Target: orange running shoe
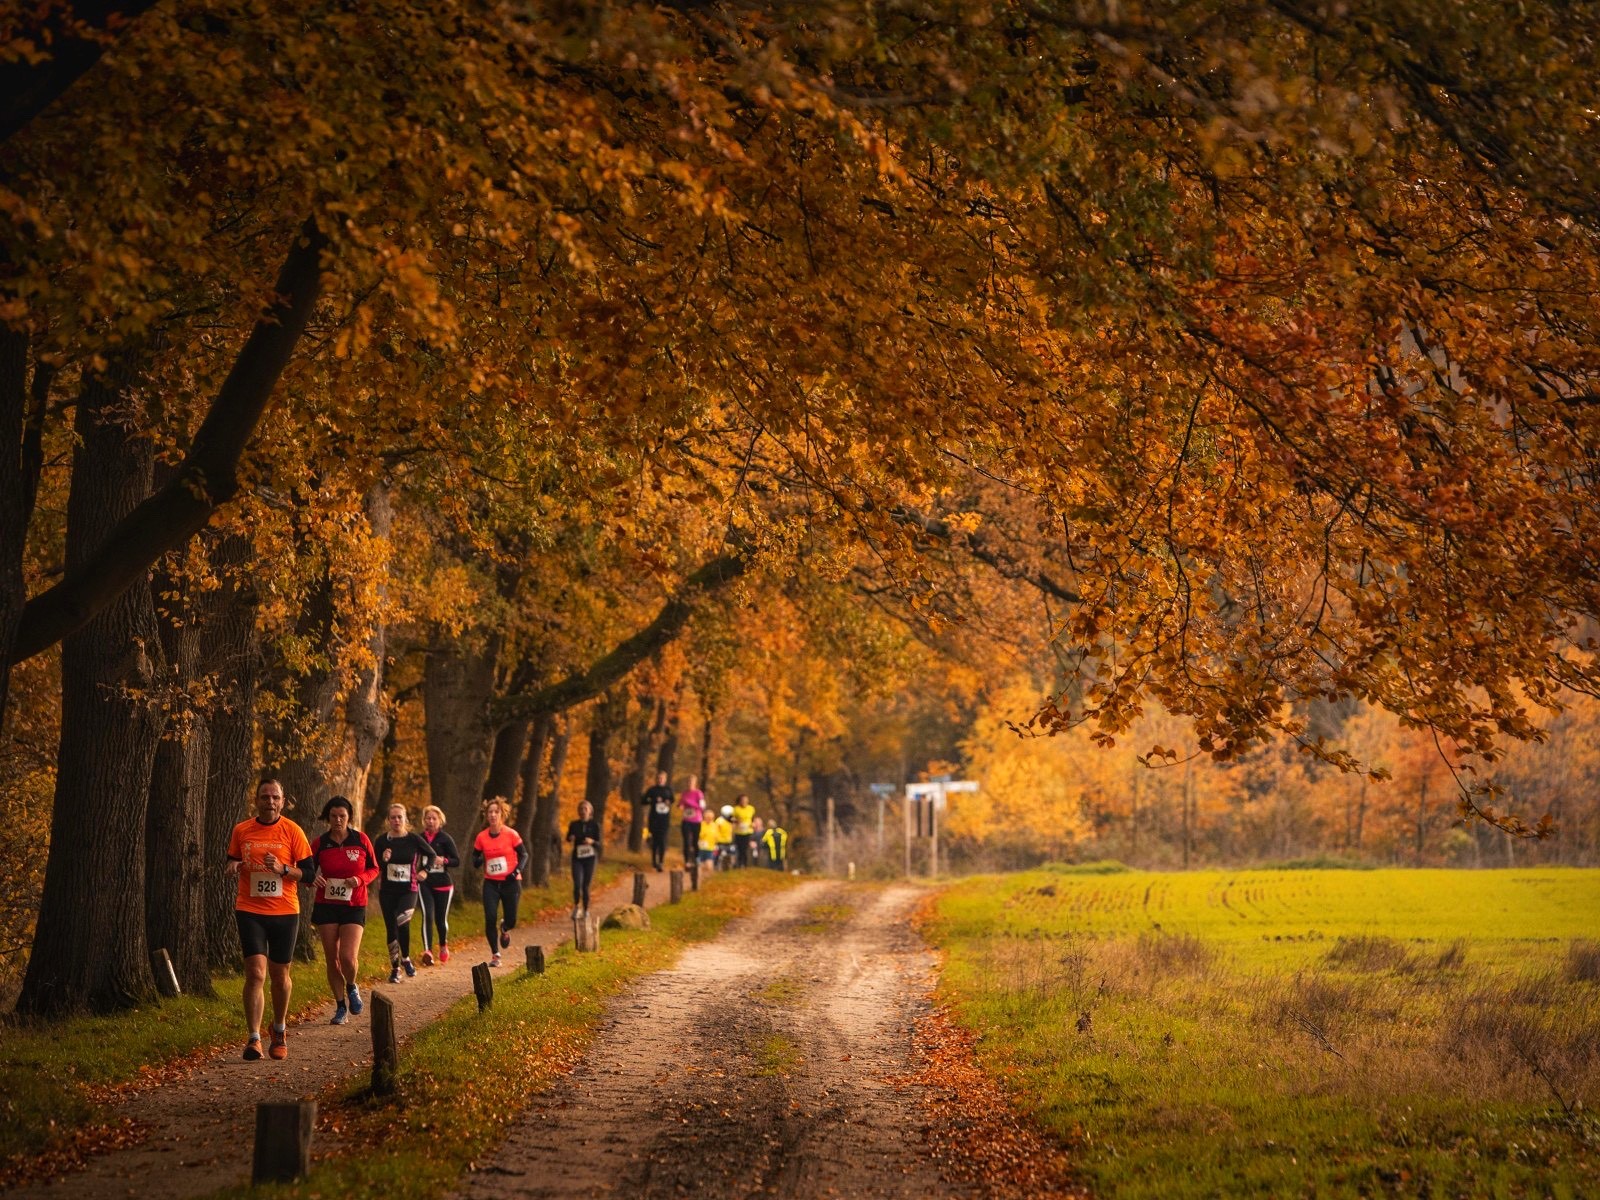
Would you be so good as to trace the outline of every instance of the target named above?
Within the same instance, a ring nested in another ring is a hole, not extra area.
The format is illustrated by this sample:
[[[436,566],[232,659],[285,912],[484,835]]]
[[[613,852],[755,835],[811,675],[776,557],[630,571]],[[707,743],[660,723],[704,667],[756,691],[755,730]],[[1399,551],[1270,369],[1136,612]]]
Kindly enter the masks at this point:
[[[248,1040],[242,1056],[245,1061],[259,1061],[263,1056],[259,1037],[255,1037]]]
[[[270,1057],[275,1060],[282,1060],[287,1058],[286,1031],[272,1030],[269,1051]]]

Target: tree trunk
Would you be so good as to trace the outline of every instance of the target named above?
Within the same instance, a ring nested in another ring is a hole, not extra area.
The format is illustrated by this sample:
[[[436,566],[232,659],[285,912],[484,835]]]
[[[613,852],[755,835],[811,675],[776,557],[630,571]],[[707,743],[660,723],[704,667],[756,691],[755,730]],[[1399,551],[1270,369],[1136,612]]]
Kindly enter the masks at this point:
[[[680,741],[680,718],[682,691],[681,686],[674,700],[668,709],[656,759],[656,770],[667,774],[670,780],[674,773],[676,757]]]
[[[534,724],[532,720],[524,718],[511,721],[495,732],[486,780],[483,790],[485,798],[496,796],[503,797],[517,809],[515,823],[520,828],[531,820],[530,798],[524,787],[522,804],[517,803],[519,778],[523,775],[526,762],[531,759],[530,736]]]
[[[200,613],[187,594],[181,570],[172,573],[170,557],[155,574],[155,592],[162,598],[157,611],[162,646],[168,667],[167,691],[170,698],[166,732],[155,754],[146,824],[145,918],[149,946],[167,950],[181,986],[188,994],[213,995],[205,919],[205,875],[221,865],[205,855],[206,797],[210,750],[208,712],[192,702],[193,686],[202,678]]]
[[[699,784],[702,790],[709,791],[711,780],[711,773],[715,710],[714,704],[708,701],[705,705],[705,712],[701,740],[699,770]]]
[[[647,785],[646,778],[655,750],[656,739],[665,724],[665,702],[641,696],[640,709],[634,731],[631,760],[619,786],[620,798],[630,806],[629,829],[627,842],[629,850],[636,853],[642,850],[644,834],[644,815],[640,800]]]
[[[250,569],[254,551],[248,538],[238,532],[220,538],[210,559],[222,585],[207,604],[208,615],[201,627],[202,661],[212,677],[214,697],[209,716],[209,740],[202,875],[205,881],[204,924],[208,963],[214,968],[238,965],[241,960],[234,918],[235,882],[222,871],[232,827],[247,816],[256,775],[254,753],[257,690],[263,665],[255,622],[259,599]]]
[[[550,850],[547,837],[537,837],[536,831],[542,830],[539,821],[540,786],[543,762],[555,721],[553,716],[546,714],[533,720],[521,770],[520,798],[517,807],[517,830],[528,848],[529,859],[528,878],[541,886],[548,879]]]
[[[591,719],[585,787],[585,798],[594,808],[594,818],[599,825],[602,836],[601,853],[604,849],[606,804],[612,787],[613,776],[610,758],[610,746],[615,733],[622,723],[626,710],[626,696],[618,693],[605,698],[594,710]]]
[[[431,799],[443,812],[459,843],[466,848],[481,826],[480,811],[488,764],[491,733],[489,707],[494,695],[500,639],[498,635],[489,635],[481,645],[463,640],[429,652],[424,667],[424,731]],[[461,896],[470,899],[480,895],[481,880],[467,863],[460,873]]]
[[[563,720],[552,746],[548,788],[541,792],[536,808],[533,833],[535,842],[546,847],[543,874],[535,878],[534,882],[541,886],[548,883],[550,875],[559,870],[564,857],[559,840],[560,789],[571,736],[571,723]]]
[[[367,656],[345,701],[342,734],[326,774],[329,794],[344,795],[355,808],[351,824],[360,829],[371,765],[388,732],[389,724],[383,701],[384,668],[387,652],[387,630],[378,612],[374,612],[368,637]],[[372,538],[387,541],[391,533],[393,517],[389,491],[384,484],[373,485],[363,500]],[[380,589],[376,602],[382,605],[385,589]]]
[[[32,952],[18,1005],[20,1012],[52,1016],[84,1007],[105,1012],[146,1002],[156,994],[148,956],[144,915],[146,814],[153,763],[164,722],[161,706],[151,698],[162,676],[160,638],[147,576],[124,591],[64,641],[62,652],[62,710],[51,846]],[[79,444],[74,457],[67,521],[67,571],[94,555],[115,524],[150,494],[153,480],[153,445],[117,415],[130,407],[127,393],[135,378],[131,362],[123,361],[106,376],[91,377],[80,393],[76,418]]]
[[[25,334],[0,327],[0,446],[4,446],[4,459],[0,461],[0,635],[0,721],[3,721],[9,688],[10,652],[26,601],[26,584],[23,567],[29,513],[24,504],[25,488],[23,455],[24,433],[27,417],[27,376],[29,337]]]

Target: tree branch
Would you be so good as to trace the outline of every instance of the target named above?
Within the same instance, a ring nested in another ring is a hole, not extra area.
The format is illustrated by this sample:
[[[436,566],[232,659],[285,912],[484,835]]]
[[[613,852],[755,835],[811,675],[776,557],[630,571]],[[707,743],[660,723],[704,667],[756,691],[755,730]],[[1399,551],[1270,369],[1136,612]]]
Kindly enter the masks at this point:
[[[155,0],[79,0],[50,9],[38,27],[23,34],[33,39],[43,57],[34,62],[24,55],[0,65],[0,144],[22,130],[98,61],[116,33],[153,4]]]
[[[493,718],[501,721],[559,713],[600,695],[626,676],[637,665],[677,638],[702,600],[741,576],[749,566],[749,558],[739,553],[717,557],[698,568],[663,606],[652,621],[616,646],[584,670],[534,692],[503,697],[492,704]]]
[[[276,296],[249,336],[173,478],[123,519],[92,554],[59,583],[27,602],[9,660],[16,664],[40,652],[87,623],[166,552],[181,545],[205,527],[213,513],[238,492],[237,465],[268,406],[276,384],[308,322],[323,277],[322,254],[328,243],[309,218],[298,234],[276,281]]]

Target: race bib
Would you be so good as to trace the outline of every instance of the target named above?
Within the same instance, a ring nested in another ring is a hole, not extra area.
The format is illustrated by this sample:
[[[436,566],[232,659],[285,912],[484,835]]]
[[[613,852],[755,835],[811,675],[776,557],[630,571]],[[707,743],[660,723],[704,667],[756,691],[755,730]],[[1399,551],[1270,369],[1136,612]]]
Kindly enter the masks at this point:
[[[504,876],[507,872],[507,860],[503,855],[486,859],[485,870],[486,874],[492,876]]]
[[[596,851],[594,846],[590,845],[578,845],[575,850],[575,857],[580,858],[591,858],[595,856]]]
[[[410,883],[412,878],[412,866],[408,863],[391,863],[387,864],[387,873],[386,877],[389,882],[400,883]]]
[[[283,894],[281,877],[275,872],[264,871],[251,873],[251,895],[256,898],[266,899],[279,897]]]
[[[661,814],[668,814],[670,811],[670,803],[665,801],[656,801],[654,808],[656,813]]]
[[[329,880],[325,881],[323,890],[325,900],[331,902],[347,903],[351,900],[354,889],[354,880],[347,879]]]

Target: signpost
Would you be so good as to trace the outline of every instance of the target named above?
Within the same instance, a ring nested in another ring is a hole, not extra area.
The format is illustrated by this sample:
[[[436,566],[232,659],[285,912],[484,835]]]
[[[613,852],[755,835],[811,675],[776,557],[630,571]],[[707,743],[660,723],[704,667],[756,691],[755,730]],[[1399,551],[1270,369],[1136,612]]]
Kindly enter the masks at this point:
[[[979,789],[978,781],[961,781],[939,779],[926,782],[906,784],[905,788],[906,802],[906,838],[905,869],[908,879],[911,873],[910,844],[913,805],[916,806],[917,835],[930,837],[929,877],[936,877],[938,873],[938,835],[939,813],[946,807],[948,795],[955,793],[976,793]]]

